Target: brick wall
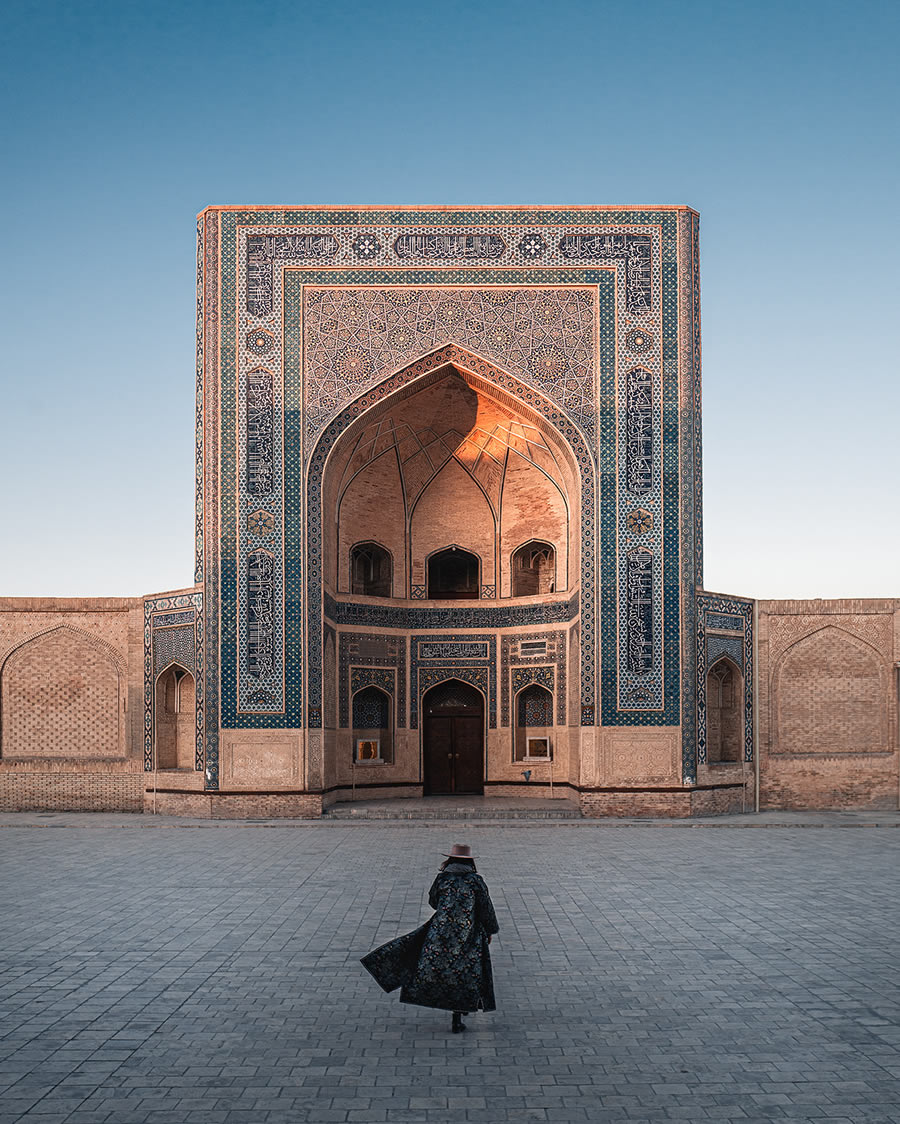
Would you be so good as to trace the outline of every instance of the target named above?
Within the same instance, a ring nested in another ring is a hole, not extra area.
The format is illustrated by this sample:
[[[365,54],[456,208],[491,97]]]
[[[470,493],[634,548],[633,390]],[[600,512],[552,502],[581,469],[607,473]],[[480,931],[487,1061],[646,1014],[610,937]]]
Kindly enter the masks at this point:
[[[0,772],[0,811],[46,810],[111,811],[141,812],[146,778],[142,772],[125,773],[118,771],[101,772],[87,769],[83,772],[60,772],[46,769],[41,771],[18,771]]]
[[[900,601],[844,599],[829,601],[763,601],[758,604],[760,808],[898,807],[897,676]]]
[[[3,810],[50,809],[141,811],[143,799],[143,614],[141,598],[0,598],[0,806]]]

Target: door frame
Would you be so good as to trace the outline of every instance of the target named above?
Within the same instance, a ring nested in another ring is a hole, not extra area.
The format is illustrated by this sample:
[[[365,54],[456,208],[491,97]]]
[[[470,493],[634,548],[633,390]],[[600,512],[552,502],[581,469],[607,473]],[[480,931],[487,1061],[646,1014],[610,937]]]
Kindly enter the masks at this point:
[[[423,796],[432,794],[427,793],[426,764],[426,733],[429,716],[427,712],[427,696],[434,690],[451,682],[456,682],[465,688],[469,688],[477,694],[481,701],[481,793],[459,794],[463,795],[483,795],[487,768],[487,699],[484,693],[475,685],[459,678],[451,673],[447,678],[432,684],[422,693],[419,706],[420,724],[420,778],[423,788]],[[476,717],[471,712],[467,712],[464,708],[451,708],[460,712],[446,715],[446,717]],[[456,795],[454,793],[434,795]]]

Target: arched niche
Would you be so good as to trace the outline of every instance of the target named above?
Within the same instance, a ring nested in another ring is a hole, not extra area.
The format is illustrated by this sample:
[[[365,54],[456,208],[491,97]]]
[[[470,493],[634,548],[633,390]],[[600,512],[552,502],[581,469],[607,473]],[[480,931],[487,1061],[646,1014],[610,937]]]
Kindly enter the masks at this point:
[[[392,700],[387,693],[375,686],[367,686],[356,692],[352,699],[352,716],[354,761],[356,765],[390,764],[393,759],[392,732]]]
[[[706,681],[707,733],[707,759],[710,764],[738,763],[742,760],[743,738],[743,678],[739,669],[728,657],[722,656],[708,669]]]
[[[539,540],[532,540],[514,551],[511,562],[511,576],[512,596],[517,597],[552,593],[556,591],[556,551],[551,543]]]
[[[105,641],[83,630],[63,624],[25,639],[8,654],[0,670],[0,752],[4,758],[115,758],[124,756],[124,667],[120,655]]]
[[[453,546],[436,552],[427,558],[427,598],[432,599],[478,599],[480,588],[481,560],[477,554]]]
[[[773,677],[773,753],[801,754],[886,752],[890,750],[888,731],[884,661],[879,652],[863,639],[837,627],[829,625],[801,638],[788,648],[776,665]]]
[[[413,602],[426,598],[425,557],[416,572],[410,571],[410,522],[420,495],[450,459],[466,469],[480,488],[494,517],[493,582],[486,582],[483,568],[481,598],[508,596],[498,585],[503,478],[511,450],[551,475],[567,505],[569,534],[563,589],[560,543],[557,548],[557,598],[568,606],[579,592],[575,646],[596,644],[596,587],[593,579],[582,589],[582,548],[587,552],[584,574],[595,574],[595,540],[591,533],[596,492],[594,464],[584,437],[557,404],[483,358],[449,344],[393,373],[359,397],[321,434],[310,456],[307,486],[309,520],[307,586],[310,611],[305,614],[308,684],[306,716],[313,729],[322,724],[324,628],[381,611],[372,606],[336,611],[336,619],[328,616],[328,595],[340,603],[352,601],[352,595],[339,589],[339,510],[346,487],[376,458],[394,456],[399,464],[406,514],[405,555],[378,536],[394,557],[393,597]],[[583,722],[594,715],[595,678],[582,667],[571,679]],[[370,536],[379,511],[373,496],[366,535]],[[398,578],[402,557],[407,561],[405,584]],[[511,548],[540,536],[523,535]],[[574,670],[582,666],[578,652],[570,662]],[[320,598],[326,611],[324,616],[314,609]],[[462,545],[454,528],[450,545]],[[447,628],[458,627],[450,613]],[[435,550],[448,545],[446,536]]]
[[[553,694],[546,688],[538,684],[532,683],[518,692],[515,699],[515,730],[514,757],[516,761],[548,761],[552,758],[553,704]]]
[[[392,560],[390,552],[373,540],[354,544],[350,552],[350,591],[355,595],[383,597],[390,597],[392,590]]]
[[[195,769],[196,747],[196,686],[193,673],[174,662],[158,674],[156,681],[155,712],[156,741],[156,769],[185,771]]]

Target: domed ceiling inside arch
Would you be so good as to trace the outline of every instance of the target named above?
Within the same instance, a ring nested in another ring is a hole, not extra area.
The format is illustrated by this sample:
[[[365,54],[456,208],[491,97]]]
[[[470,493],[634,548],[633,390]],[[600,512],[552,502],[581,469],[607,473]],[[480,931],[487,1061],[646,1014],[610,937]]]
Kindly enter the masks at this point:
[[[350,451],[342,474],[339,495],[343,494],[353,479],[376,459],[389,454],[397,459],[408,512],[426,487],[451,458],[455,459],[484,491],[497,517],[504,477],[513,460],[535,466],[555,484],[567,499],[566,472],[541,430],[525,418],[517,416],[487,396],[478,393],[456,374],[452,374],[402,401],[363,430]]]

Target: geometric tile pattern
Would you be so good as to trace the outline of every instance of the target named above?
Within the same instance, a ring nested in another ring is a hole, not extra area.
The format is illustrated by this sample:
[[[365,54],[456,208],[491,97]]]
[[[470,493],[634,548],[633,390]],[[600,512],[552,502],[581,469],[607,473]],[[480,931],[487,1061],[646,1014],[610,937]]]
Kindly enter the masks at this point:
[[[321,431],[355,397],[376,385],[387,372],[406,366],[421,355],[451,342],[485,357],[554,398],[593,444],[595,437],[595,340],[596,309],[593,292],[585,289],[475,288],[357,288],[309,289],[304,302],[305,440],[308,454]]]
[[[348,728],[350,721],[350,700],[355,692],[367,685],[375,685],[387,691],[396,700],[394,724],[397,728],[406,728],[407,641],[405,636],[345,632],[340,634],[338,664],[338,693],[339,709],[338,726]]]
[[[560,630],[536,633],[504,635],[501,640],[500,682],[501,686],[501,726],[510,726],[511,696],[530,682],[539,683],[556,692],[557,710],[557,725],[566,726],[567,702],[566,655],[566,633]],[[553,665],[550,670],[550,683],[545,682],[548,664]]]
[[[723,655],[728,656],[743,674],[744,721],[743,760],[749,762],[753,760],[754,748],[754,715],[753,600],[744,598],[726,597],[703,592],[697,596],[696,669],[696,759],[699,764],[707,762],[707,714],[706,681],[709,668]]]

